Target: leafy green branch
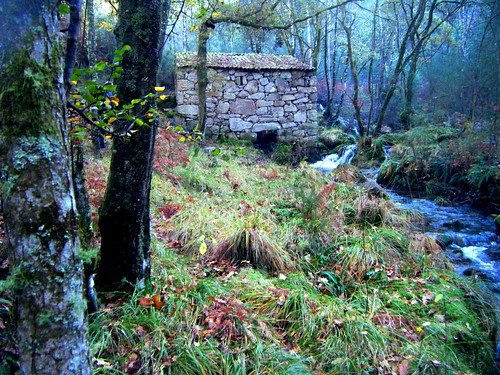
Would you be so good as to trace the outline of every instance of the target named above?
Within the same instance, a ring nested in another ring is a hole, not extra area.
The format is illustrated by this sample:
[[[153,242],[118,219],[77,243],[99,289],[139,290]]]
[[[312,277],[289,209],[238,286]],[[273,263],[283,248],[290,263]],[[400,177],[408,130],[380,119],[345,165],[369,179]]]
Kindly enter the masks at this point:
[[[148,126],[157,118],[158,112],[156,104],[158,100],[165,100],[167,95],[161,94],[165,87],[155,87],[153,91],[143,97],[134,99],[127,103],[121,103],[120,99],[116,94],[116,85],[112,82],[121,77],[123,70],[121,63],[124,54],[132,49],[127,45],[116,51],[112,62],[100,61],[92,67],[81,69],[75,69],[71,77],[73,87],[67,104],[78,116],[69,118],[70,123],[75,123],[83,119],[84,123],[95,129],[108,138],[116,136],[129,137],[136,131],[136,126]],[[84,137],[89,130],[87,126],[75,126],[71,132],[74,137]],[[101,84],[92,77],[99,76],[107,76],[105,83]],[[115,123],[115,129],[111,130],[111,125]]]

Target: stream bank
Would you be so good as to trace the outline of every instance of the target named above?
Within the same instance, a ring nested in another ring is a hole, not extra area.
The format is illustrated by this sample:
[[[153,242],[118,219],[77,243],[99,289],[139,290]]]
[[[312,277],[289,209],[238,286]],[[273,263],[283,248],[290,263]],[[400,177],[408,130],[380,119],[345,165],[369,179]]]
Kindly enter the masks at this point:
[[[486,215],[482,212],[467,205],[442,206],[429,199],[407,196],[389,189],[385,189],[386,193],[398,207],[418,213],[425,218],[421,231],[437,240],[454,266],[457,273],[466,277],[472,277],[482,280],[495,297],[493,302],[496,306],[497,318],[497,343],[496,352],[497,362],[500,366],[500,236],[497,235],[495,222],[492,216]],[[355,155],[356,148],[351,145],[345,148],[340,155],[329,155],[311,166],[326,173],[330,172],[343,164],[349,164]],[[375,183],[380,168],[372,168],[370,169],[361,169],[362,174],[370,181]],[[385,157],[389,157],[387,149]]]

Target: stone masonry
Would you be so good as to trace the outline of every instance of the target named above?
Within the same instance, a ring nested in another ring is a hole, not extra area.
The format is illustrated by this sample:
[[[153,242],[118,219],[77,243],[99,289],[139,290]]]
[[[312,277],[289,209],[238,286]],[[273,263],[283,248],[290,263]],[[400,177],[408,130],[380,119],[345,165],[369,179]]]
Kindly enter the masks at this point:
[[[292,142],[297,141],[308,143],[316,141],[318,128],[316,106],[317,96],[315,69],[290,56],[263,54],[233,54],[209,53],[207,65],[208,70],[206,134],[214,140],[221,137],[255,140],[259,139],[259,133],[265,134],[274,133],[278,142]],[[176,88],[177,110],[182,125],[192,127],[197,124],[198,116],[197,82],[196,69],[196,55],[192,53],[177,53],[176,58]]]

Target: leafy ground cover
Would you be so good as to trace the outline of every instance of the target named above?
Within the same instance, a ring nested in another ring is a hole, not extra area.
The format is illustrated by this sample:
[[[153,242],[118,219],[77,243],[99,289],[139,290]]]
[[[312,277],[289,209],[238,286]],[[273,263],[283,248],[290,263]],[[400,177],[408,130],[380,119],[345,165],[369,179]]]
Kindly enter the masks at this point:
[[[102,296],[103,308],[90,316],[91,349],[97,374],[364,374],[477,374],[493,372],[493,347],[494,314],[480,285],[454,274],[436,243],[430,238],[413,230],[412,223],[421,219],[414,214],[396,209],[390,201],[357,187],[354,170],[346,167],[327,177],[304,165],[294,168],[274,164],[256,150],[224,145],[218,148],[198,149],[175,141],[175,136],[162,129],[157,150],[158,156],[152,194],[154,233],[153,290],[139,291],[131,298]]]
[[[180,136],[160,128],[151,197],[154,235],[153,244],[153,287],[149,290],[137,290],[133,296],[100,295],[101,308],[89,316],[90,347],[96,374],[401,374],[494,374],[494,312],[480,283],[455,275],[434,239],[415,231],[413,224],[422,220],[417,215],[398,209],[382,195],[359,186],[359,173],[351,167],[344,167],[326,176],[303,164],[296,167],[275,164],[260,152],[240,145],[219,145],[202,149],[178,141]],[[102,158],[88,157],[86,163],[88,187],[95,220],[104,190],[109,157],[105,151]],[[10,304],[6,293],[0,301],[0,337],[3,344],[2,357],[15,361],[15,349],[8,338]]]

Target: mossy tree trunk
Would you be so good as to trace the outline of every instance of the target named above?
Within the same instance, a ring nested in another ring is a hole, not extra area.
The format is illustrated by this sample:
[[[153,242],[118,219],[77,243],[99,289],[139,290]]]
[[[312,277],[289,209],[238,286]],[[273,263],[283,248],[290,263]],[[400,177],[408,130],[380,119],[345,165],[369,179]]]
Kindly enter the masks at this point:
[[[150,276],[150,195],[154,145],[157,123],[140,126],[129,138],[117,138],[113,139],[111,165],[107,188],[99,216],[99,225],[102,237],[101,252],[101,259],[96,281],[99,289],[104,290],[129,289],[135,285],[146,286]],[[130,45],[133,49],[125,55],[122,64],[125,73],[117,83],[117,94],[121,101],[125,102],[142,97],[148,93],[154,91],[160,55],[160,40],[162,20],[162,0],[121,0],[120,5],[116,33],[119,46]],[[128,122],[116,122],[115,130],[119,132],[128,126]]]
[[[207,62],[207,44],[209,37],[209,29],[206,22],[202,22],[199,27],[197,59],[197,73],[198,107],[198,123],[196,130],[202,132],[204,138],[206,123],[206,99],[207,97],[206,92],[208,83]]]
[[[14,300],[20,371],[24,374],[91,374],[92,369],[89,361],[83,285],[83,267],[78,255],[80,250],[74,194],[69,156],[62,63],[62,51],[57,11],[59,0],[5,0],[1,3],[4,29],[0,36],[0,45],[9,50],[0,57],[2,73],[0,80],[0,186],[3,214],[7,231],[11,272],[11,289]]]
[[[403,129],[408,130],[412,127],[412,118],[414,114],[413,102],[414,100],[415,82],[416,80],[419,54],[414,54],[411,59],[409,63],[408,76],[407,74],[405,85],[405,107],[403,111],[400,116],[400,119],[403,126]]]

